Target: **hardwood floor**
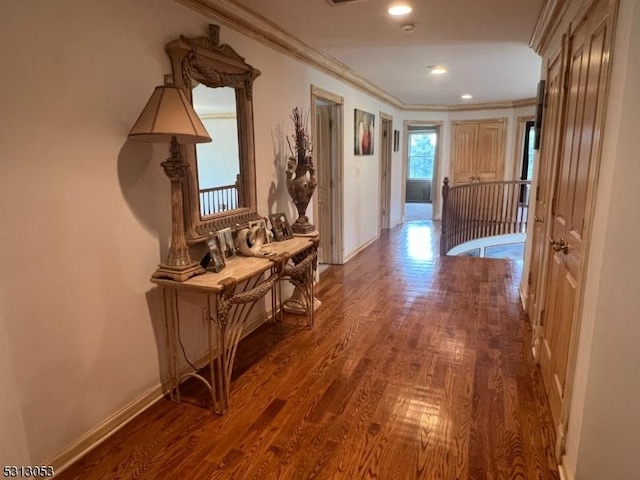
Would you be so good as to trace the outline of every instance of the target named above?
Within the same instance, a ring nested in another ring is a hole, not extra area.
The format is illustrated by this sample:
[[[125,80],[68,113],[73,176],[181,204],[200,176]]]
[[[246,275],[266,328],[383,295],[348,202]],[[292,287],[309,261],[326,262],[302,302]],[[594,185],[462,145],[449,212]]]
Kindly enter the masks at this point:
[[[58,478],[104,479],[117,478],[181,479],[359,479],[559,479],[551,448],[554,438],[538,369],[534,366],[529,347],[529,329],[517,295],[521,264],[504,260],[437,256],[436,236],[429,222],[411,222],[383,233],[380,239],[343,266],[333,266],[323,273],[315,294],[324,302],[310,331],[299,317],[287,315],[282,325],[267,324],[240,343],[228,413],[220,418],[194,403],[207,403],[200,384],[186,384],[182,393],[193,400],[179,403],[161,400],[63,473]]]

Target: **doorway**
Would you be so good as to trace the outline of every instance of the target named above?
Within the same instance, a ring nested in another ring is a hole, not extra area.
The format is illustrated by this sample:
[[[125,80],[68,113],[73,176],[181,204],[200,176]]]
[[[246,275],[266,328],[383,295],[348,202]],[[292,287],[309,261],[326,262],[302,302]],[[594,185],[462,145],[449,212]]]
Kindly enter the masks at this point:
[[[342,194],[343,136],[342,132],[343,118],[343,98],[314,86],[311,86],[311,98],[313,142],[314,157],[316,164],[318,183],[314,203],[314,220],[319,233],[320,239],[318,250],[318,263],[323,264],[343,264],[343,205]]]
[[[391,191],[392,141],[393,136],[392,121],[392,117],[380,111],[381,125],[380,174],[380,200],[379,223],[379,230],[390,228]]]
[[[408,125],[405,145],[407,154],[405,185],[405,221],[422,220],[429,220],[433,219],[434,186],[435,172],[439,142],[439,127],[435,125]]]
[[[532,120],[525,122],[524,133],[524,143],[522,155],[522,163],[520,171],[520,181],[532,180],[534,171],[534,165],[535,151],[534,147],[535,141],[535,122]],[[521,184],[520,196],[519,200],[521,204],[528,204],[527,197],[530,187]]]

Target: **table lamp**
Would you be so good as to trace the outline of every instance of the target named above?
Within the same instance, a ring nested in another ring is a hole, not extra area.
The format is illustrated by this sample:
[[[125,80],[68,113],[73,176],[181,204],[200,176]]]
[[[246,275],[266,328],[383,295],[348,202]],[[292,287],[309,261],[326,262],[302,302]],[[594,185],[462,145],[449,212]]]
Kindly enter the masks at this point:
[[[153,274],[153,278],[166,278],[181,282],[204,272],[200,264],[191,260],[189,248],[185,240],[182,184],[189,164],[181,158],[180,144],[187,144],[211,142],[211,138],[185,94],[180,88],[169,86],[157,86],[128,136],[132,140],[156,143],[170,143],[171,157],[161,164],[171,183],[172,234],[170,248],[166,259]]]

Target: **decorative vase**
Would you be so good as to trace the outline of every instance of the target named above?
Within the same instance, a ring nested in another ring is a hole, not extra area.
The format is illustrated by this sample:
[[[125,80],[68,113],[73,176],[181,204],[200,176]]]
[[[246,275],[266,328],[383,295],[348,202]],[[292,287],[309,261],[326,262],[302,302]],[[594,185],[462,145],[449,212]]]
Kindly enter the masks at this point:
[[[317,184],[315,173],[315,169],[311,161],[306,165],[296,165],[296,160],[292,157],[288,162],[286,186],[298,213],[298,217],[292,225],[291,228],[294,233],[305,234],[314,231],[315,227],[310,223],[306,213],[307,208]]]
[[[295,132],[293,138],[294,145],[288,140],[291,155],[287,164],[286,181],[287,188],[298,213],[298,217],[291,227],[293,233],[306,234],[313,232],[315,228],[310,222],[305,213],[317,184],[317,180],[311,154],[312,150],[310,137],[307,132],[307,118],[303,119],[300,111],[296,106],[291,117],[294,123]]]

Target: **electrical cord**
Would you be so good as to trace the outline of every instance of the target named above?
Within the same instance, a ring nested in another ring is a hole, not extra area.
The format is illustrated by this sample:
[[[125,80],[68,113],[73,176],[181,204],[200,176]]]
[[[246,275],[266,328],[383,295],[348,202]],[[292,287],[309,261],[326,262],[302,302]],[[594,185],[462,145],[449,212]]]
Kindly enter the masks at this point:
[[[181,338],[180,322],[180,318],[178,317],[178,322],[177,328],[178,332],[178,341],[182,350],[183,354],[185,360],[191,368],[192,368],[196,373],[199,369],[188,359],[186,351]]]

